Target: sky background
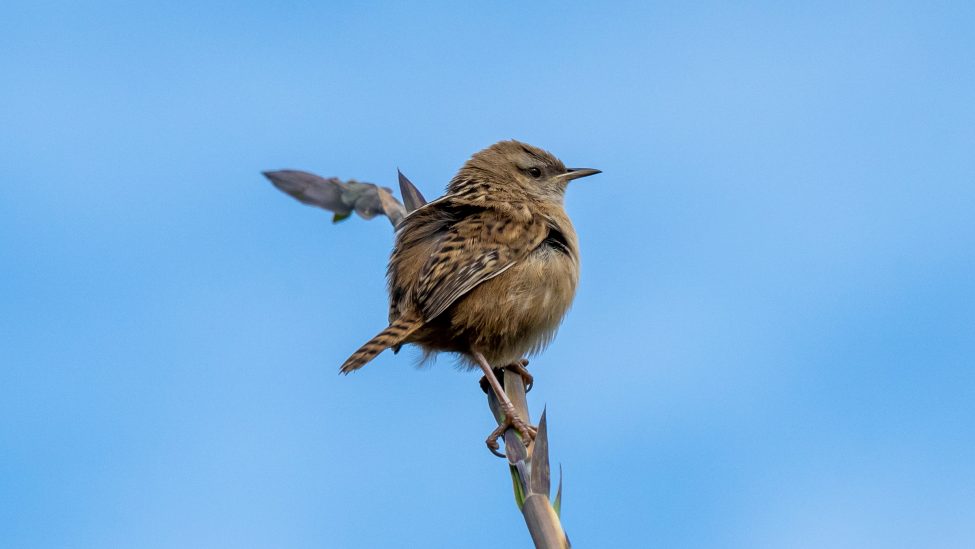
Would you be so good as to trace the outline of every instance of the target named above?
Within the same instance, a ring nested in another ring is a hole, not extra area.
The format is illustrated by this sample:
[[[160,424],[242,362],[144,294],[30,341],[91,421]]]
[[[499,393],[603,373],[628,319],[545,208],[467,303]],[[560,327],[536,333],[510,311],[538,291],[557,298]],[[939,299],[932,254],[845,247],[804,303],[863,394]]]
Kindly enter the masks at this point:
[[[475,373],[460,373],[446,360],[421,371],[412,366],[418,353],[384,354],[353,377],[336,376],[341,361],[386,324],[384,270],[393,235],[384,219],[333,224],[329,213],[301,205],[268,184],[261,170],[292,168],[394,186],[398,166],[432,199],[473,151],[513,137],[549,149],[569,165],[601,168],[604,174],[572,184],[565,203],[579,234],[584,267],[576,302],[551,348],[533,362],[532,410],[548,405],[552,460],[565,468],[563,522],[576,547],[758,548],[974,547],[975,533],[975,14],[972,2],[696,4],[504,3],[489,5],[295,2],[257,3],[5,2],[0,22],[0,546],[14,548],[524,547],[531,543],[512,498],[507,469],[482,443],[493,426]]]

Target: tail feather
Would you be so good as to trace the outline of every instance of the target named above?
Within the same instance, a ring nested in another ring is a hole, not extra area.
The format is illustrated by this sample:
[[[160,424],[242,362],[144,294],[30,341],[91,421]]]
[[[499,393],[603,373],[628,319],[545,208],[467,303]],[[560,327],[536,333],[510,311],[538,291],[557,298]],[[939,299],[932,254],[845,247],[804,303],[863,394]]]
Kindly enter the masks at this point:
[[[410,334],[420,327],[421,323],[413,319],[406,319],[395,320],[385,329],[359,348],[356,352],[349,357],[341,367],[340,372],[346,374],[361,368],[384,350],[391,347],[398,348]]]

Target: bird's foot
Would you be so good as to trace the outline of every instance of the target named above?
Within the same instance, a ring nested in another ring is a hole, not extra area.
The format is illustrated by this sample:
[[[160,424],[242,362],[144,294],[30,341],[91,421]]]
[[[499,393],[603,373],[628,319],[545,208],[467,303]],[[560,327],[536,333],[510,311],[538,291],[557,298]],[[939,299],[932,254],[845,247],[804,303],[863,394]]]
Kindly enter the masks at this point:
[[[499,452],[500,445],[498,441],[509,427],[515,428],[518,432],[526,448],[530,446],[533,442],[537,433],[537,429],[524,421],[517,413],[513,405],[506,405],[502,404],[502,410],[504,417],[499,426],[486,438],[486,443],[490,451],[495,455],[503,458],[506,456]]]
[[[529,363],[529,360],[523,358],[502,368],[502,370],[509,370],[517,374],[521,377],[524,384],[526,393],[532,389],[533,385],[533,376],[528,372],[526,368]]]

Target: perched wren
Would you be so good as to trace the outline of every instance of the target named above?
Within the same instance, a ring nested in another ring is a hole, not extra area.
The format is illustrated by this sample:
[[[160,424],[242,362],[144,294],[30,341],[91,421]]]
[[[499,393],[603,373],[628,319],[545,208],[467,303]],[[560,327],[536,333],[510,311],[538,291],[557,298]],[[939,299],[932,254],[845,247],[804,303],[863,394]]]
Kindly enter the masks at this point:
[[[492,370],[498,368],[522,365],[521,357],[541,351],[551,341],[573,299],[579,276],[578,240],[562,203],[569,181],[601,172],[594,169],[567,169],[561,161],[544,150],[514,140],[499,142],[473,155],[450,182],[445,195],[413,211],[399,224],[387,274],[390,300],[389,326],[362,346],[340,367],[343,374],[359,369],[385,349],[413,342],[427,353],[457,352],[468,367],[480,367],[501,403],[506,422],[516,428],[528,445],[536,430],[519,417]],[[508,425],[501,425],[487,440],[488,447],[497,450],[497,439]]]

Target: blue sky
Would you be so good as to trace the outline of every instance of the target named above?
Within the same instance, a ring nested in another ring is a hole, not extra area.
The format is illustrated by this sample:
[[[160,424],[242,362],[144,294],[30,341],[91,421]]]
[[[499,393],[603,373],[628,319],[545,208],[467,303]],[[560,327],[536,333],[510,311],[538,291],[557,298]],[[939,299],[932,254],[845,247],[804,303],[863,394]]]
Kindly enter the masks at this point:
[[[751,548],[972,547],[975,543],[975,61],[975,12],[969,3],[689,4],[502,3],[489,6],[296,3],[14,3],[0,16],[0,545],[6,547],[488,547],[529,545],[503,466],[481,442],[492,426],[475,374],[456,372],[447,361],[418,372],[414,353],[386,354],[348,379],[335,374],[343,359],[385,324],[384,267],[393,234],[384,220],[341,223],[274,190],[259,171],[290,168],[393,185],[398,166],[431,198],[470,154],[500,139],[517,138],[550,150],[570,165],[599,167],[605,173],[573,184],[566,201],[582,242],[583,273],[576,303],[551,349],[534,361],[533,410],[548,405],[553,460],[565,467],[564,525],[578,547],[690,547]]]

